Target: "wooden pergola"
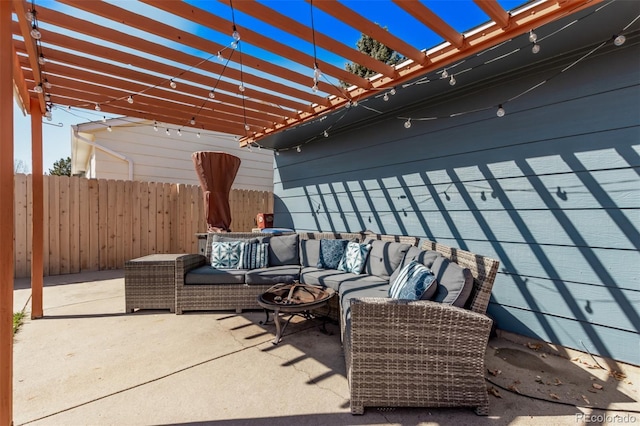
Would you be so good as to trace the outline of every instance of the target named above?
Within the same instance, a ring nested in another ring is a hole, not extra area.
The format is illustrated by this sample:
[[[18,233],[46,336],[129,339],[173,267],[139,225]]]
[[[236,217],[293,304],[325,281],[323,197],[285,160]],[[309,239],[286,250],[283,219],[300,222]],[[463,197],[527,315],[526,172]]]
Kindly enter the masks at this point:
[[[444,68],[464,58],[597,3],[602,0],[543,0],[529,2],[515,10],[507,11],[495,0],[473,0],[487,16],[487,23],[463,34],[419,1],[396,0],[376,3],[376,7],[395,8],[441,37],[442,43],[427,50],[425,46],[413,46],[337,0],[308,1],[311,13],[324,13],[388,46],[407,59],[400,64],[392,66],[376,60],[341,42],[334,35],[315,30],[310,22],[301,22],[255,0],[220,0],[231,12],[235,10],[354,63],[360,64],[378,73],[369,79],[352,74],[308,52],[301,51],[233,20],[233,14],[220,16],[182,1],[152,1],[109,3],[100,1],[58,0],[61,8],[69,8],[79,13],[66,13],[22,0],[0,0],[0,399],[0,424],[11,424],[12,416],[13,219],[13,98],[17,99],[31,116],[33,188],[32,318],[42,317],[42,249],[43,245],[42,176],[42,120],[55,107],[84,109],[138,118],[169,128],[192,127],[238,135],[240,145],[258,144],[261,139],[344,107],[354,100],[362,100],[433,71]],[[289,67],[242,52],[246,43],[299,66]],[[202,30],[194,33],[172,26],[171,21],[186,19]],[[220,44],[203,35],[211,31],[228,35],[229,44]],[[308,74],[295,71],[302,67],[309,69]],[[346,88],[335,81],[341,81],[351,85]],[[240,40],[231,38],[235,30]]]

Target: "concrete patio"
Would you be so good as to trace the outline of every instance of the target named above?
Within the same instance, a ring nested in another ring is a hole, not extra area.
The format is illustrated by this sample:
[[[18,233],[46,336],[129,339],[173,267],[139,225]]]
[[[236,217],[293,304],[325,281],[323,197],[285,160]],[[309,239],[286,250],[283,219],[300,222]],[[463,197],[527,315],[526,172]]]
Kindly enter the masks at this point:
[[[141,311],[131,314],[124,314],[124,272],[119,270],[49,277],[45,278],[43,319],[25,321],[14,341],[14,421],[16,425],[29,424],[46,425],[220,424],[319,425],[356,424],[555,425],[640,423],[640,368],[612,362],[578,352],[539,344],[533,340],[503,335],[491,339],[486,358],[490,408],[489,417],[477,417],[471,409],[368,408],[363,416],[351,416],[349,406],[349,393],[337,324],[328,324],[329,335],[322,333],[317,321],[294,320],[287,329],[281,345],[273,346],[274,326],[258,324],[265,317],[262,312],[218,312],[175,315],[165,311]],[[15,282],[14,311],[29,310],[29,280],[19,279]],[[607,408],[604,412],[584,406]],[[620,372],[613,375],[608,370]]]

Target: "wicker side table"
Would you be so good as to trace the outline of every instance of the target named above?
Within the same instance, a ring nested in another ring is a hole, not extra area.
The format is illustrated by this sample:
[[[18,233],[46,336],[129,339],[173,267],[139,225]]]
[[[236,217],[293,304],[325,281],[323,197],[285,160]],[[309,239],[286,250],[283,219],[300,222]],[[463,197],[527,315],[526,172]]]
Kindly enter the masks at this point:
[[[132,312],[136,309],[167,309],[175,313],[175,262],[176,258],[185,254],[154,254],[131,260],[125,262],[125,312]]]

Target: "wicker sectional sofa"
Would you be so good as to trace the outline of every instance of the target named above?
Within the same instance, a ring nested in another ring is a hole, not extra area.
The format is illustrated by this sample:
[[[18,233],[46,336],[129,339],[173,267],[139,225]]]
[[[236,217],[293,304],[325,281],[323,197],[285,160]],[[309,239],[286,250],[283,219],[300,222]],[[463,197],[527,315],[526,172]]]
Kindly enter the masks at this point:
[[[473,407],[479,415],[488,415],[488,400],[484,376],[484,357],[492,322],[485,314],[499,263],[493,259],[428,241],[418,247],[420,240],[414,237],[358,233],[303,233],[274,236],[246,233],[231,233],[222,235],[208,234],[206,255],[183,255],[176,259],[176,313],[192,310],[227,310],[260,309],[256,297],[274,284],[298,280],[303,283],[327,286],[337,291],[329,306],[327,314],[340,322],[353,414],[363,414],[365,407]],[[211,242],[219,238],[270,242],[269,267],[250,271],[242,270],[220,271],[207,266]],[[317,267],[319,246],[322,239],[342,239],[370,243],[372,247],[363,270],[360,275]],[[410,301],[389,298],[389,287],[400,269],[413,259],[432,269],[439,282],[435,300]],[[465,280],[464,289],[442,285],[460,278]]]

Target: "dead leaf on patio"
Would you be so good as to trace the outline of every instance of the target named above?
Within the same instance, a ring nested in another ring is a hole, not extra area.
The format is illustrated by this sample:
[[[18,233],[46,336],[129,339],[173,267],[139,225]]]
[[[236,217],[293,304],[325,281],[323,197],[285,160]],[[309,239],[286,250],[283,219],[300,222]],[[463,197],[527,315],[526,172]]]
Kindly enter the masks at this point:
[[[546,358],[547,356],[547,354],[543,353],[539,356],[541,356],[541,358]]]
[[[589,400],[585,395],[581,395],[583,400],[588,404],[591,404]]]
[[[554,381],[553,385],[558,386],[563,384],[563,383],[559,378],[555,378],[555,383]]]
[[[531,349],[536,351],[540,349],[543,345],[538,343],[534,344],[535,343],[529,343],[525,344]]]
[[[491,374],[493,376],[497,376],[502,373],[502,371],[498,369],[496,369],[492,370],[488,369],[489,374]]]
[[[502,397],[497,389],[492,386],[493,387],[491,387],[487,389],[488,393],[498,398],[502,398]]]
[[[593,389],[588,389],[589,392],[593,393],[597,393],[597,391]]]
[[[598,390],[602,390],[603,388],[603,386],[599,384],[595,383],[594,384],[593,382],[592,387]]]
[[[554,393],[551,393],[549,394],[551,398],[558,400],[561,398],[556,394]]]
[[[517,389],[517,388],[514,383],[514,385],[512,385],[508,386],[508,389],[513,392],[520,394],[522,393]]]
[[[621,381],[627,377],[624,373],[617,371],[610,371],[610,375],[614,377],[616,380]]]

